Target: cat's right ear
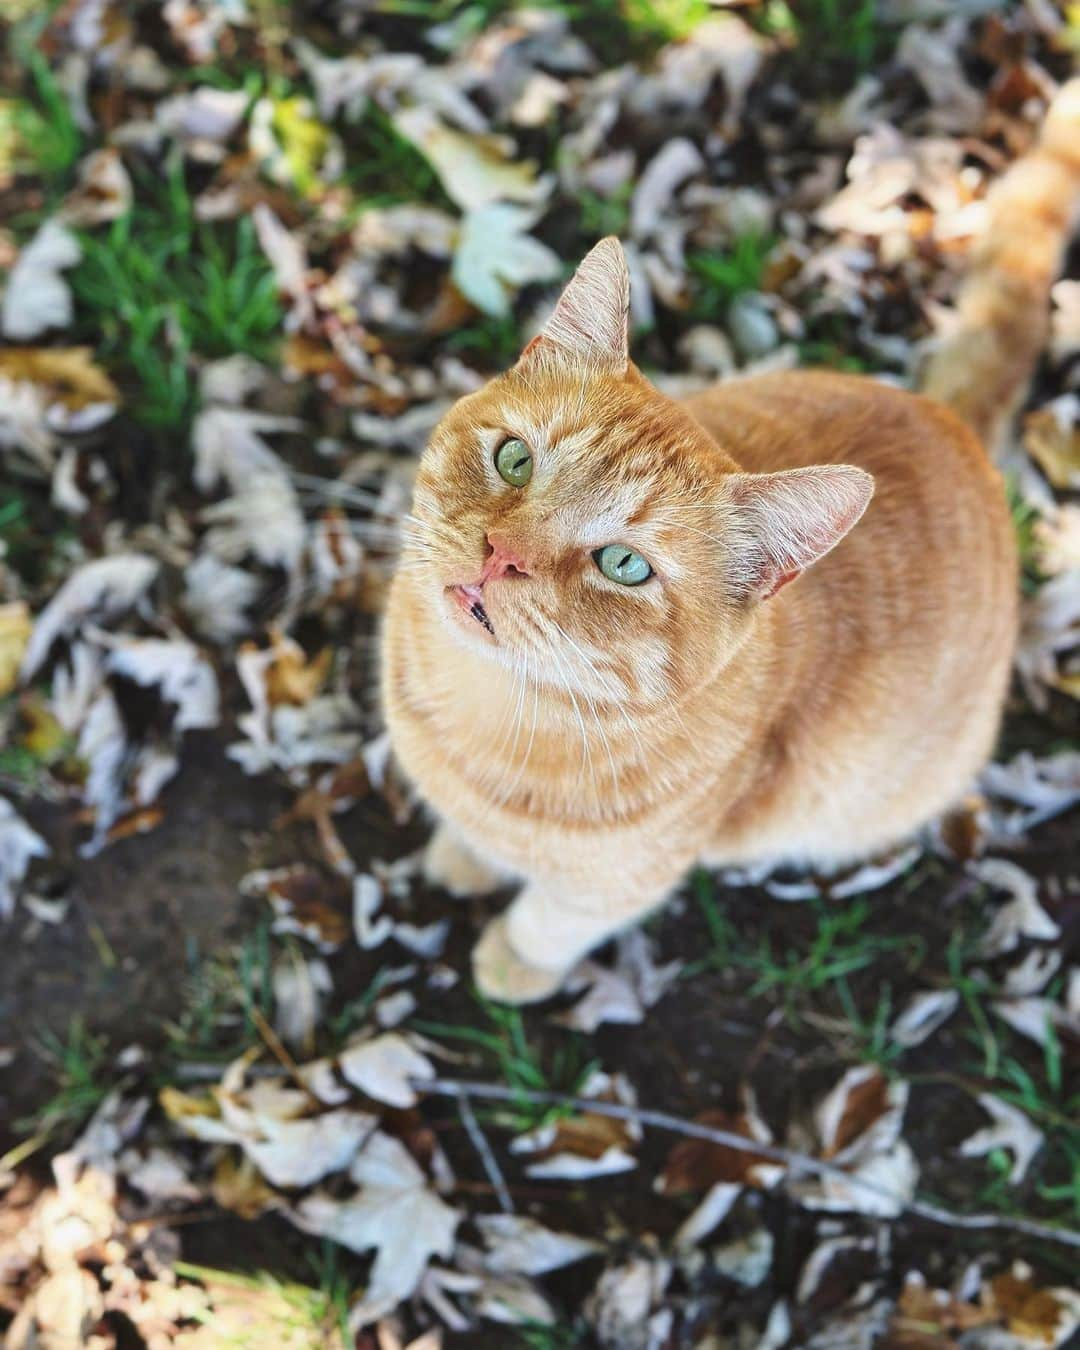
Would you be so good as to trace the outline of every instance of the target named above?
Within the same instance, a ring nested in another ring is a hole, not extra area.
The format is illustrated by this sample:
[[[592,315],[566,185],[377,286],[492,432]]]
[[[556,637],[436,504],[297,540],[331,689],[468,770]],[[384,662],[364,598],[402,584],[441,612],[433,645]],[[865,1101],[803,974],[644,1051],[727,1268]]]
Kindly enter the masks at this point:
[[[613,235],[602,240],[587,254],[564,291],[553,313],[541,331],[525,348],[519,360],[522,365],[543,354],[558,354],[576,363],[625,375],[629,362],[628,327],[629,299],[629,274],[622,246]]]
[[[725,479],[727,506],[735,508],[729,523],[735,573],[747,595],[766,600],[836,546],[861,517],[874,494],[873,476],[853,465],[821,465],[770,473],[733,473]]]

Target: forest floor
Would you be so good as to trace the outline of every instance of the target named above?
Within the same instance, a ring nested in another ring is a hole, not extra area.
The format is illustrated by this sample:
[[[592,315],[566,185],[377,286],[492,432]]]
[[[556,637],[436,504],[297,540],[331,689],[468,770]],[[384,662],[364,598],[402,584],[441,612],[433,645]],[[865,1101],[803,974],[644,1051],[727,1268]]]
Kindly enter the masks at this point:
[[[8,0],[0,155],[0,924],[0,1325],[9,1345],[346,1347],[916,1347],[1066,1345],[1080,1327],[1080,829],[1080,289],[1075,262],[1055,290],[1051,342],[1003,458],[1023,561],[1024,633],[1000,749],[970,800],[911,847],[841,878],[696,872],[662,914],[588,963],[558,1001],[521,1012],[485,1003],[470,984],[469,949],[496,901],[454,901],[423,886],[416,860],[429,828],[387,764],[377,705],[374,637],[416,456],[448,402],[512,360],[589,244],[610,231],[625,239],[634,283],[635,359],[672,394],[739,371],[825,364],[908,384],[941,332],[992,182],[1030,143],[1047,100],[1080,51],[1076,6],[973,6],[945,19],[909,0],[711,7],[700,0],[614,0],[522,10],[504,3],[133,3],[81,0],[47,8]]]

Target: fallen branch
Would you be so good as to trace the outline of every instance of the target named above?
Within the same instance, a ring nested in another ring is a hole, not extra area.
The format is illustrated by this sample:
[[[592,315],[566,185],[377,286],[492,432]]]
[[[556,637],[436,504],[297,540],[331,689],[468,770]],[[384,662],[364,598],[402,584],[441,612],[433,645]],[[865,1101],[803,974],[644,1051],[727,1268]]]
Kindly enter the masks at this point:
[[[511,1213],[515,1210],[498,1162],[481,1128],[473,1110],[469,1096],[463,1094],[457,1098],[459,1111],[464,1127],[480,1158],[499,1203],[504,1212]]]
[[[472,1098],[511,1102],[526,1100],[624,1120],[721,1145],[784,1165],[792,1171],[840,1179],[847,1185],[889,1201],[898,1210],[944,1226],[967,1230],[1002,1230],[1020,1233],[1043,1240],[1080,1248],[1080,1232],[1024,1219],[986,1213],[960,1214],[917,1199],[908,1200],[873,1181],[862,1178],[832,1163],[776,1145],[766,1144],[726,1130],[683,1119],[667,1112],[539,1090],[512,1088],[490,1083],[436,1079],[411,1079],[411,1086],[420,1094],[453,1098],[461,1102]]]

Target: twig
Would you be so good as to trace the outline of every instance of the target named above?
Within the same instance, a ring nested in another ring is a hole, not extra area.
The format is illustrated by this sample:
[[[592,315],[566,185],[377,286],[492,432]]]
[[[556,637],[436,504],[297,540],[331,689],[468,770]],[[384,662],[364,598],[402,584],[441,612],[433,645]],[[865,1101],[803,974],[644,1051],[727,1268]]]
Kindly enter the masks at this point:
[[[468,1095],[463,1094],[457,1098],[458,1109],[464,1126],[474,1147],[479,1155],[500,1206],[505,1213],[512,1213],[514,1208],[509,1192],[495,1156],[477,1120]]]
[[[410,1079],[411,1084],[418,1093],[454,1098],[460,1102],[470,1098],[517,1102],[523,1097],[537,1104],[549,1104],[597,1115],[632,1121],[686,1137],[697,1138],[782,1164],[791,1170],[840,1180],[846,1185],[888,1201],[891,1207],[934,1223],[965,1230],[1007,1230],[1080,1249],[1080,1232],[1024,1219],[986,1213],[959,1214],[918,1199],[907,1200],[882,1185],[852,1173],[835,1164],[776,1145],[765,1144],[730,1131],[689,1121],[662,1111],[532,1089],[512,1088],[481,1082],[438,1079]]]
[[[315,1103],[319,1100],[305,1081],[299,1067],[282,1042],[260,1009],[251,1002],[246,1009],[256,1028],[270,1052],[302,1091]]]

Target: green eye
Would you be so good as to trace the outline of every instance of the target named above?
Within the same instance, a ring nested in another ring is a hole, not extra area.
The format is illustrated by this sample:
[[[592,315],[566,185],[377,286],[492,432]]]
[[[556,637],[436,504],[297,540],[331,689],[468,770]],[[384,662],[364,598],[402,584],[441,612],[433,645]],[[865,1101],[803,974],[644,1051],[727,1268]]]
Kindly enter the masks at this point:
[[[502,479],[514,487],[524,487],[531,479],[533,467],[533,457],[525,443],[519,439],[511,439],[504,442],[497,451],[495,457],[495,466]]]
[[[620,584],[628,586],[640,585],[652,576],[652,568],[646,559],[638,553],[622,545],[609,545],[599,550],[593,555],[599,569],[607,578]]]

